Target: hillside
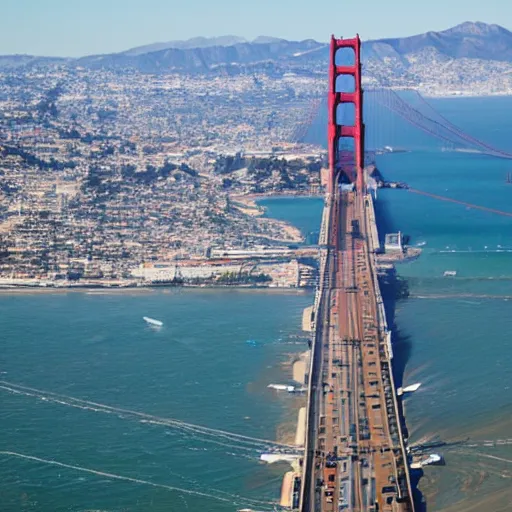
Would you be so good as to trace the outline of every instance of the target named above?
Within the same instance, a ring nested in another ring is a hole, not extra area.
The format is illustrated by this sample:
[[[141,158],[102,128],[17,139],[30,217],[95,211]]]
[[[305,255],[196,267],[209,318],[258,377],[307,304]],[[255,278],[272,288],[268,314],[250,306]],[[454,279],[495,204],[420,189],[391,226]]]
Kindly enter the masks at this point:
[[[453,28],[440,32],[430,32],[421,35],[404,38],[387,39],[365,42],[363,48],[366,76],[368,82],[390,87],[411,87],[420,88],[430,94],[458,93],[475,94],[512,93],[512,33],[500,26],[466,22]]]
[[[299,42],[282,40],[272,40],[261,42],[241,42],[227,46],[203,46],[195,48],[168,48],[156,51],[141,53],[140,50],[114,54],[85,57],[77,60],[76,64],[94,69],[103,68],[114,69],[133,68],[146,72],[168,72],[172,71],[197,72],[205,72],[215,69],[219,66],[241,66],[267,62],[281,63],[294,58],[294,55],[321,48],[326,48],[326,44],[320,43],[313,40],[308,40]]]
[[[512,62],[512,32],[497,25],[489,25],[479,22],[475,23],[467,22],[450,29],[440,32],[428,32],[424,34],[404,38],[384,39],[373,41],[368,41],[365,45],[366,57],[399,56],[403,57],[409,54],[420,53],[426,49],[434,49],[440,54],[448,58],[459,59],[463,58],[502,61]]]
[[[438,32],[432,32],[404,38],[390,38],[363,42],[363,57],[366,83],[392,87],[410,87],[421,88],[433,94],[475,91],[479,94],[496,93],[512,93],[512,32],[500,26],[476,22],[466,22],[450,29]],[[135,70],[144,73],[215,74],[261,73],[270,76],[282,76],[289,72],[313,77],[325,75],[329,51],[328,44],[312,40],[294,41],[262,36],[250,42],[235,35],[213,38],[198,37],[187,41],[172,41],[152,44],[131,49],[120,53],[89,56],[77,59],[63,59],[27,56],[28,55],[0,56],[0,70],[24,69],[63,66],[103,69],[112,71]]]

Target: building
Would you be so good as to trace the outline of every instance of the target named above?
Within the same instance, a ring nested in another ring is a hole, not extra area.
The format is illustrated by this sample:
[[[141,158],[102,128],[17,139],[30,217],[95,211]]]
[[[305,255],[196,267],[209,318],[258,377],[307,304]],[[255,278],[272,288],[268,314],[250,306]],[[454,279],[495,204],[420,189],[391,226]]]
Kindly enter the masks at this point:
[[[385,252],[403,252],[403,237],[401,232],[396,233],[386,234],[385,239]]]

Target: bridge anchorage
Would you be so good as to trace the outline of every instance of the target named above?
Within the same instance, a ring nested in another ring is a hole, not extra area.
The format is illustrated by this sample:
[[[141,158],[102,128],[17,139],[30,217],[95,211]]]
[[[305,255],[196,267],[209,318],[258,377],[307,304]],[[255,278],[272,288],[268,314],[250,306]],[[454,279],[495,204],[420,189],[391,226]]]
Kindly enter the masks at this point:
[[[329,173],[321,230],[322,248],[319,283],[314,304],[314,333],[308,385],[307,421],[299,507],[302,512],[364,511],[369,512],[414,512],[408,462],[402,426],[402,419],[391,367],[392,347],[377,277],[374,251],[378,245],[373,200],[367,189],[364,169],[365,131],[363,120],[363,93],[361,85],[361,43],[358,35],[355,39],[331,39],[328,104],[329,112],[328,125]],[[354,123],[345,127],[340,121],[339,109],[348,104],[353,105]],[[353,50],[354,60],[352,65],[338,65],[336,57],[340,49]],[[353,77],[354,87],[347,91],[339,90],[339,77]],[[353,140],[353,151],[340,151],[340,141],[344,138]]]

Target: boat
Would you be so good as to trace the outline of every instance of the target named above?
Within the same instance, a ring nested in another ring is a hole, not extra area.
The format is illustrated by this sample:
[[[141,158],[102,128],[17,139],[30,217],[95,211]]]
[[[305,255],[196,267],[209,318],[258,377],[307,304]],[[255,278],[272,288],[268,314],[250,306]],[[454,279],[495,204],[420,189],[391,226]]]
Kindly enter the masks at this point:
[[[293,463],[300,457],[296,454],[287,454],[281,453],[283,454],[273,453],[264,453],[260,455],[260,460],[269,464],[272,464],[278,462],[288,462]]]
[[[399,396],[405,395],[403,394],[408,393],[413,393],[419,390],[421,386],[421,382],[416,382],[416,384],[412,384],[409,386],[405,386],[405,388],[398,388],[395,393]]]
[[[444,464],[444,457],[436,453],[432,453],[425,459],[421,460],[417,460],[411,464],[411,469],[420,469],[426,466],[440,466]]]
[[[150,325],[154,326],[159,327],[163,326],[163,322],[159,321],[160,320],[153,319],[149,317],[144,316],[143,319],[144,321]]]
[[[440,464],[443,462],[443,458],[441,455],[435,454],[430,454],[429,457],[421,462],[422,465],[431,465]]]
[[[403,388],[403,392],[406,393],[414,392],[416,391],[420,388],[421,384],[422,383],[417,383],[410,385]]]
[[[443,276],[446,277],[455,277],[457,275],[457,271],[452,270],[448,270],[444,272]]]
[[[270,384],[266,387],[279,391],[286,391],[290,393],[291,393],[295,391],[295,387],[294,386],[278,384]]]

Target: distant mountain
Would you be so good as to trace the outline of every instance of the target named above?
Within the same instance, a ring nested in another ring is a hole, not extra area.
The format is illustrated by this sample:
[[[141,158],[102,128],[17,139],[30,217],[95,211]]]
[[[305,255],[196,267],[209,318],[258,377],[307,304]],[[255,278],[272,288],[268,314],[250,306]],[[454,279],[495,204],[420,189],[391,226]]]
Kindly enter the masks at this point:
[[[209,38],[201,37],[197,37],[186,40],[179,40],[160,43],[156,43],[133,48],[120,53],[124,55],[135,56],[167,49],[179,49],[183,50],[188,49],[207,48],[217,46],[226,47],[238,44],[245,43],[261,44],[274,43],[286,41],[285,39],[268,36],[259,36],[252,41],[249,41],[242,37],[230,35]]]
[[[217,45],[192,48],[168,48],[156,51],[147,52],[141,49],[115,54],[91,56],[81,58],[74,61],[78,65],[94,69],[104,68],[111,69],[118,69],[135,68],[142,72],[157,73],[177,71],[190,72],[206,72],[221,66],[236,66],[251,65],[257,63],[277,63],[300,58],[322,48],[326,49],[328,45],[311,40],[298,42],[279,39],[260,38],[255,42],[242,42],[226,46]]]
[[[268,36],[259,36],[253,40],[252,43],[255,44],[260,44],[273,43],[286,41],[285,39]]]
[[[454,59],[466,58],[512,62],[512,33],[501,26],[487,24],[479,22],[466,22],[455,27],[441,32],[428,32],[424,34],[403,38],[382,39],[365,43],[364,48],[366,58],[403,57],[408,54],[418,53],[426,49],[434,49],[441,55]]]
[[[235,73],[249,67],[253,70],[285,72],[290,71],[310,72],[327,70],[328,44],[311,40],[293,41],[265,36],[261,36],[250,42],[238,36],[224,36],[213,38],[198,37],[184,41],[173,41],[142,46],[119,53],[89,56],[77,59],[62,59],[16,55],[0,57],[0,69],[53,65],[83,66],[87,68],[116,70],[135,69],[142,72],[153,73],[181,72],[186,73],[206,73],[223,68]],[[380,83],[395,85],[401,81],[413,85],[422,81],[422,77],[427,75],[429,66],[449,63],[454,72],[466,76],[470,68],[460,59],[470,59],[485,79],[485,66],[492,66],[490,62],[512,63],[512,33],[503,27],[477,22],[467,22],[453,28],[439,32],[432,32],[405,38],[390,38],[363,42],[363,55],[366,76]]]
[[[237,67],[246,67],[266,69],[273,68],[293,70],[300,68],[321,70],[326,68],[328,53],[327,44],[311,40],[297,41],[261,36],[251,42],[235,36],[226,36],[217,38],[196,38],[185,41],[177,41],[141,47],[117,54],[94,56],[78,59],[77,64],[87,67],[115,69],[134,68],[144,72],[207,72],[224,66],[235,72]],[[380,39],[363,43],[363,58],[365,63],[369,63],[367,70],[373,70],[384,83],[390,83],[382,75],[408,77],[413,83],[420,80],[412,69],[419,63],[426,65],[430,62],[445,63],[452,60],[464,59],[478,59],[484,61],[512,62],[512,33],[503,27],[477,22],[468,22],[440,32],[430,32],[412,37]]]
[[[183,41],[179,40],[160,43],[155,43],[134,48],[120,53],[123,55],[135,56],[139,55],[167,49],[186,49],[205,48],[215,46],[220,46],[224,47],[247,42],[247,40],[241,37],[228,35],[228,36],[213,37],[213,38],[198,37]]]
[[[453,28],[439,32],[430,32],[421,35],[398,39],[399,38],[364,42],[363,50],[364,78],[368,84],[397,88],[419,88],[427,94],[433,95],[456,94],[482,95],[497,94],[512,94],[512,33],[502,27],[478,22],[467,22]]]
[[[0,55],[0,70],[6,70],[24,67],[46,66],[58,64],[65,64],[73,59],[69,59],[56,57],[42,57],[26,55]]]
[[[107,68],[111,69],[134,68],[144,72],[169,72],[173,71],[194,72],[206,72],[222,66],[234,67],[241,66],[273,65],[286,69],[301,67],[321,69],[322,64],[325,68],[328,55],[328,45],[312,40],[294,41],[262,36],[250,42],[235,36],[227,36],[219,38],[197,38],[186,41],[178,41],[136,48],[122,53],[81,58],[77,62],[82,66],[94,68]],[[439,32],[432,32],[405,38],[392,38],[368,41],[363,44],[363,57],[365,62],[386,64],[392,61],[396,69],[389,69],[389,73],[403,73],[418,61],[427,62],[429,58],[434,62],[444,62],[455,59],[479,59],[485,61],[495,61],[512,62],[512,33],[500,26],[481,23],[466,22],[453,28]]]

